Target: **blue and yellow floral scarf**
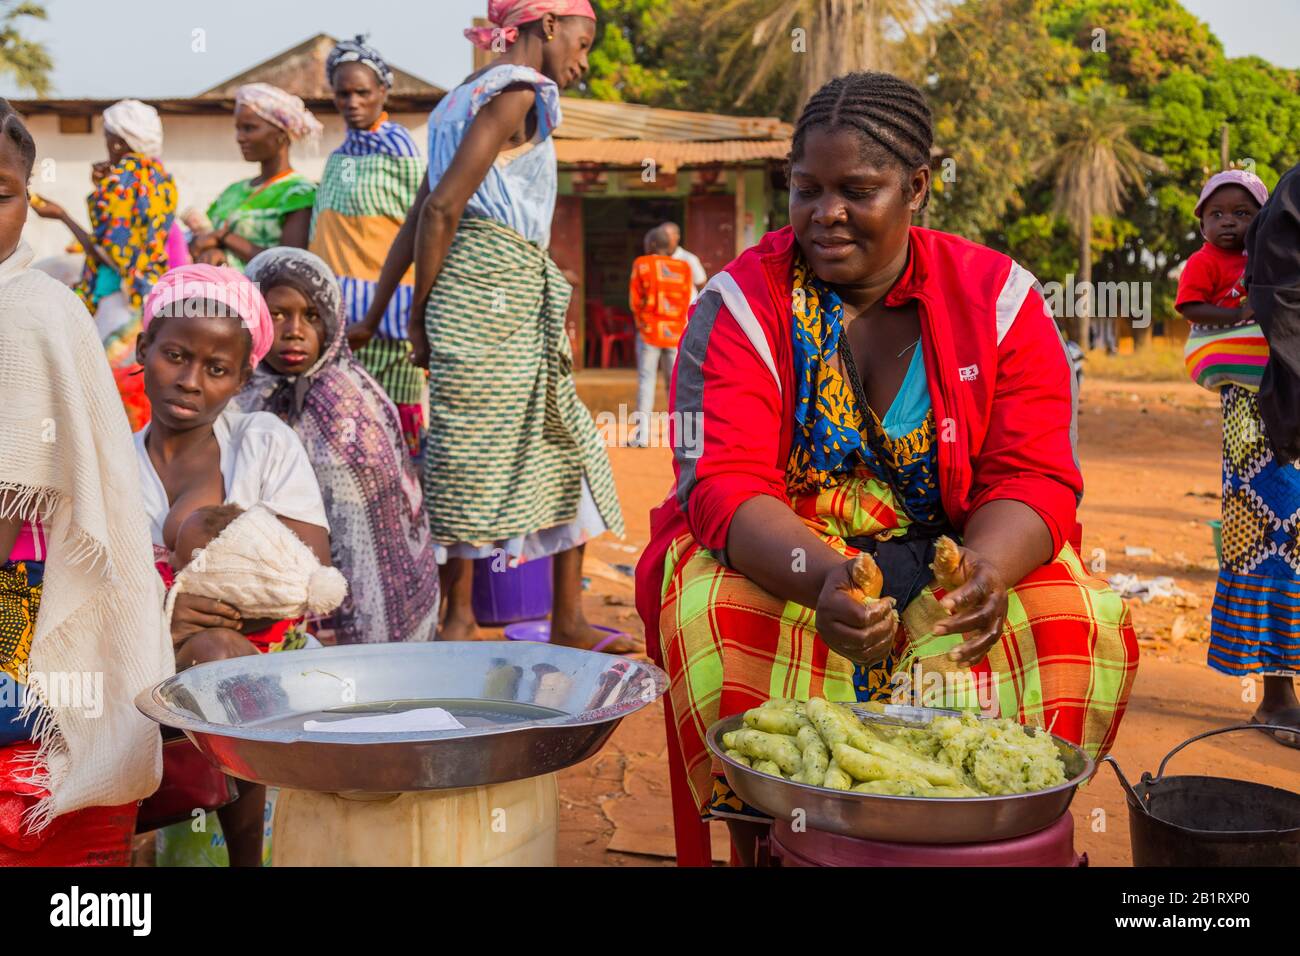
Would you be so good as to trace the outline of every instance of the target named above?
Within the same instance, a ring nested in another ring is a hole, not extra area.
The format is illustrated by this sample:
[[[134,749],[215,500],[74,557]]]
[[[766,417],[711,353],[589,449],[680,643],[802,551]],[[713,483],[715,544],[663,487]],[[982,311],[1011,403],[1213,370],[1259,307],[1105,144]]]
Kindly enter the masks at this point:
[[[792,493],[803,493],[834,487],[852,470],[854,457],[863,446],[862,415],[850,386],[833,363],[842,330],[843,308],[839,295],[815,276],[803,257],[797,257],[793,269],[792,299],[793,317],[793,359],[796,383],[794,440],[786,470],[787,489]]]

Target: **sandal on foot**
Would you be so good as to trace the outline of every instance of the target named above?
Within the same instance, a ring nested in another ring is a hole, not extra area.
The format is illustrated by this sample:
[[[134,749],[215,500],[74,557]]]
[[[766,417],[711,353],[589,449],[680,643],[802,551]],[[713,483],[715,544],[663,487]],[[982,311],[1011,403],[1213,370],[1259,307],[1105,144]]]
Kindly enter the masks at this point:
[[[1293,749],[1300,749],[1300,729],[1288,731],[1268,729],[1268,725],[1273,721],[1261,721],[1256,716],[1252,715],[1248,723],[1262,725],[1260,729],[1278,743]]]

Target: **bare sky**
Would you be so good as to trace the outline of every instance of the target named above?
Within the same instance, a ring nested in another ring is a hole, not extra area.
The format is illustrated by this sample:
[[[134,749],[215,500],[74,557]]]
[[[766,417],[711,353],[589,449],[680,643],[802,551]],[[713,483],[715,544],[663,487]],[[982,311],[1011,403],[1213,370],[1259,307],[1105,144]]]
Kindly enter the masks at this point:
[[[54,96],[96,98],[190,96],[322,31],[340,37],[369,31],[371,41],[393,64],[443,87],[452,87],[470,71],[471,47],[460,32],[486,9],[486,0],[45,0],[50,20],[23,25],[25,32],[47,44],[55,61]],[[1300,68],[1300,0],[1182,0],[1190,11],[1210,24],[1231,56],[1255,54],[1283,66]],[[193,51],[195,30],[203,30],[206,52]],[[0,81],[0,94],[22,95],[8,80]]]
[[[364,32],[390,63],[443,87],[455,86],[471,70],[471,46],[461,31],[486,10],[486,0],[44,0],[49,16],[48,22],[23,21],[23,32],[46,43],[55,61],[53,96],[69,98],[165,97],[193,95],[321,32],[341,38]],[[0,94],[21,95],[8,79],[0,83]],[[202,30],[205,52],[194,52],[195,30]]]

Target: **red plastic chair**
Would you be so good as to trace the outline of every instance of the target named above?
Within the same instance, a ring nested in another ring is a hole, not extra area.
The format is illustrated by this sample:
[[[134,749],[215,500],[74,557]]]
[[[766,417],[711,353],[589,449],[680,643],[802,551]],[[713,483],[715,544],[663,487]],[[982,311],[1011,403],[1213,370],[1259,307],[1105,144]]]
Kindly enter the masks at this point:
[[[620,367],[634,364],[636,331],[631,316],[599,303],[594,303],[588,306],[589,324],[593,334],[588,339],[588,354],[593,359],[592,348],[599,350],[600,368],[615,367],[610,364],[616,358]]]
[[[619,354],[618,367],[635,366],[635,341],[638,334],[633,316],[629,312],[616,308],[608,308],[606,313],[608,341],[611,345],[611,351],[616,350]]]
[[[586,325],[584,341],[584,366],[588,368],[596,367],[601,349],[600,337],[603,326],[603,313],[606,306],[597,302],[588,302],[586,306]]]

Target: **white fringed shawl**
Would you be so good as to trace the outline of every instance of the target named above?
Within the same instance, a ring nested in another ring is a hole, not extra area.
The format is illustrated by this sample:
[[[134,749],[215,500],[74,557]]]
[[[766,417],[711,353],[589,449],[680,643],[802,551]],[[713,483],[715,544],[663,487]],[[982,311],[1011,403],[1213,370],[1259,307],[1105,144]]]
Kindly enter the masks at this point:
[[[126,416],[93,323],[78,297],[47,275],[28,268],[34,254],[24,241],[0,266],[0,490],[11,494],[4,516],[42,520],[48,544],[42,599],[33,637],[25,713],[44,705],[32,737],[39,748],[29,781],[51,792],[28,812],[28,828],[38,831],[57,816],[86,807],[118,805],[147,796],[157,788],[162,769],[158,729],[132,705],[136,695],[174,672],[171,643],[163,628],[163,587],[153,566],[149,525],[143,510],[135,452]]]

